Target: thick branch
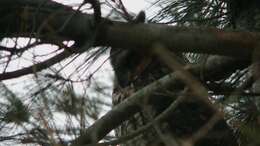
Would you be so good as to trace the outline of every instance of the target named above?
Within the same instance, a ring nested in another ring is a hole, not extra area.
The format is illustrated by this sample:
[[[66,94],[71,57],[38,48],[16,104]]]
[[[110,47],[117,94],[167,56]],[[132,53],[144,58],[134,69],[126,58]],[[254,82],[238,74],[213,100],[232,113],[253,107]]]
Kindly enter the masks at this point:
[[[64,39],[80,40],[87,41],[92,39],[93,35],[97,36],[92,46],[107,46],[124,48],[129,49],[136,48],[140,51],[145,52],[149,51],[154,42],[159,42],[167,47],[176,51],[187,52],[194,52],[232,56],[247,59],[250,57],[253,50],[260,37],[259,33],[225,31],[213,28],[191,28],[171,26],[155,24],[131,24],[127,23],[110,21],[106,19],[102,19],[102,22],[96,32],[93,28],[93,16],[74,11],[68,7],[51,1],[37,0],[40,3],[37,8],[35,5],[36,1],[31,3],[27,0],[25,1],[29,3],[25,7],[23,0],[13,0],[18,3],[14,5],[13,1],[3,0],[0,3],[0,11],[3,11],[0,23],[0,32],[4,32],[6,36],[14,34],[27,35],[30,33],[36,33],[36,35],[55,35]],[[54,7],[47,7],[53,3]],[[49,5],[44,5],[44,1]]]
[[[214,54],[235,57],[246,60],[251,58],[251,54],[257,43],[260,37],[259,33],[241,32],[235,32],[220,30],[213,28],[192,28],[171,26],[154,24],[140,24],[132,25],[124,23],[114,23],[114,25],[108,25],[105,29],[105,35],[102,33],[103,42],[97,43],[103,45],[108,45],[114,47],[126,48],[128,49],[135,48],[139,51],[146,53],[150,51],[151,46],[158,42],[165,45],[168,48],[174,51],[179,52],[188,52],[203,53]]]
[[[159,42],[168,48],[178,52],[192,52],[213,54],[229,56],[235,57],[249,61],[254,48],[260,37],[260,33],[246,32],[237,32],[225,31],[212,28],[191,28],[171,26],[155,24],[133,24],[111,21],[103,18],[99,26],[95,29],[92,15],[85,14],[75,11],[69,7],[57,3],[49,0],[0,0],[0,6],[1,17],[0,24],[0,37],[20,36],[37,37],[44,39],[56,38],[60,40],[74,40],[82,44],[92,42],[91,46],[108,46],[129,49],[135,49],[144,54],[150,51],[151,46],[155,43]],[[1,80],[13,78],[28,74],[34,71],[39,71],[50,66],[48,65],[43,65],[33,70],[30,68],[26,68],[18,71],[17,75],[13,75],[15,72],[0,74]],[[53,62],[49,65],[53,65],[66,57],[58,57],[61,58],[55,61],[51,60],[45,62]],[[94,42],[93,37],[95,37]]]
[[[54,38],[63,38],[63,40],[78,40],[82,38],[82,37],[87,39],[92,37],[93,33],[93,16],[91,15],[83,14],[79,12],[74,10],[70,7],[60,4],[50,0],[0,0],[0,13],[1,11],[0,27],[1,37],[24,36],[31,37],[35,37],[50,36]]]

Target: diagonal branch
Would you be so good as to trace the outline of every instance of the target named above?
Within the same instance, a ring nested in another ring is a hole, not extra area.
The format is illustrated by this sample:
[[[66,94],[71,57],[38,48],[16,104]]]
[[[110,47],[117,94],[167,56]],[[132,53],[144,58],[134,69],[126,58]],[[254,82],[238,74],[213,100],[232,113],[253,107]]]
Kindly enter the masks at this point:
[[[139,111],[141,110],[139,106],[145,98],[149,98],[149,95],[151,95],[157,91],[165,88],[174,86],[178,86],[178,87],[183,85],[178,78],[175,73],[167,75],[156,81],[148,85],[123,101],[112,109],[108,113],[98,120],[91,126],[81,135],[73,142],[73,146],[80,146],[85,144],[89,144],[96,143],[112,130]],[[211,63],[205,66],[205,70],[212,73],[209,76],[205,75],[205,79],[210,79],[214,80],[215,75],[217,74],[219,70],[226,66],[230,66],[231,68],[230,70],[221,74],[223,76],[225,76],[236,70],[245,66],[240,64],[240,62],[230,61],[230,58],[222,59],[224,58],[214,57],[215,61],[223,63],[217,65],[213,68],[211,67]],[[201,66],[191,66],[184,69],[192,73],[196,76],[200,73]],[[214,62],[213,59],[209,62]],[[217,61],[220,59],[222,61]],[[219,76],[215,76],[218,78]]]
[[[32,73],[39,71],[40,71],[49,67],[57,63],[70,56],[72,54],[65,50],[59,54],[54,56],[49,59],[34,65],[24,68],[10,72],[8,72],[0,74],[0,80],[3,80],[10,79],[18,77]]]

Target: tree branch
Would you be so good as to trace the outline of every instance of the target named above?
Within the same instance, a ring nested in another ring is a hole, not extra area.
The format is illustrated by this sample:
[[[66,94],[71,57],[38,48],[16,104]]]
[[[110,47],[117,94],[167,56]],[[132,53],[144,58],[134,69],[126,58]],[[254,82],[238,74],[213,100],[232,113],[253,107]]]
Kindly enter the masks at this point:
[[[8,72],[0,74],[0,80],[3,80],[10,79],[18,77],[32,73],[39,71],[40,71],[49,67],[57,63],[70,56],[72,54],[65,50],[59,54],[54,56],[49,59],[37,64],[24,68],[10,72]]]
[[[8,10],[8,13],[1,14],[2,21],[0,21],[0,32],[4,32],[5,37],[15,34],[28,35],[30,38],[32,33],[39,35],[53,35],[67,40],[69,39],[74,40],[89,41],[93,36],[97,36],[92,46],[108,46],[120,48],[131,49],[135,48],[142,52],[148,52],[155,41],[165,45],[168,48],[178,52],[190,52],[214,54],[236,57],[244,59],[250,59],[253,50],[260,37],[260,33],[226,31],[213,28],[192,28],[171,26],[156,24],[131,24],[123,22],[110,21],[110,20],[103,18],[96,32],[92,25],[94,19],[93,15],[84,14],[73,10],[68,7],[51,1],[37,0],[38,4],[37,8],[35,2],[27,0],[28,5],[24,6],[25,2],[21,2],[24,0],[13,0],[19,4],[14,5],[14,3],[7,0],[2,0],[0,3],[0,11]],[[43,1],[49,4],[47,5],[42,5]],[[26,24],[26,27],[21,27],[21,24]],[[53,7],[46,7],[53,4]]]
[[[151,48],[154,43],[160,43],[172,50],[178,52],[189,52],[213,54],[235,57],[244,60],[251,60],[251,55],[260,37],[260,33],[246,32],[238,32],[226,31],[213,28],[191,28],[171,26],[156,24],[132,24],[121,22],[111,21],[107,19],[103,18],[97,28],[93,28],[94,16],[75,11],[69,7],[49,0],[1,0],[0,3],[1,18],[0,23],[0,32],[2,32],[1,37],[22,36],[41,38],[42,40],[46,39],[55,38],[61,40],[74,40],[82,45],[83,44],[91,42],[90,46],[110,46],[113,48],[135,49],[144,54],[151,51]],[[34,66],[22,69],[15,72],[9,72],[1,74],[0,80],[13,78],[32,73]],[[45,62],[52,62],[47,64],[42,62],[35,71],[39,71],[48,67],[58,62],[67,57],[63,53],[63,57],[58,57],[57,61],[53,59]],[[90,49],[85,47],[85,50]]]

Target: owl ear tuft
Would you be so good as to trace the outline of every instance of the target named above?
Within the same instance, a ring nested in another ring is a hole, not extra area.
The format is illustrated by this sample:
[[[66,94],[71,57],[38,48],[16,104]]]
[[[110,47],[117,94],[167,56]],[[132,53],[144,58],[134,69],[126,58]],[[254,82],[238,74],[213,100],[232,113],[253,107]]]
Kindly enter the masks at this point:
[[[144,23],[146,18],[146,15],[144,11],[140,11],[138,15],[137,15],[133,21],[135,23]]]

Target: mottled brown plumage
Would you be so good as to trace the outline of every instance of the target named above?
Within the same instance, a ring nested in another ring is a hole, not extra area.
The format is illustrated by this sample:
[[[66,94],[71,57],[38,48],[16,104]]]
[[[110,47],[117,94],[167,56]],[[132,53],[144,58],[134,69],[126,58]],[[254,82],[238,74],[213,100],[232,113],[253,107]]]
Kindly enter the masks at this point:
[[[173,136],[179,138],[187,138],[195,132],[200,129],[200,127],[204,125],[214,113],[212,109],[206,105],[196,100],[193,100],[182,103],[171,115],[166,122],[160,124],[160,128],[163,134],[167,134],[169,136]],[[136,78],[128,78],[128,80],[123,82],[128,84],[120,84],[120,82],[117,82],[119,88],[115,88],[113,96],[113,103],[116,105],[133,93],[148,84],[171,72],[168,68],[161,63],[154,57],[151,62],[143,68]],[[141,112],[132,117],[127,121],[122,124],[116,131],[117,136],[123,136],[128,134],[132,132],[142,126],[148,123],[150,119],[147,113],[149,111],[151,117],[155,117],[157,115],[167,108],[173,101],[174,97],[173,97],[163,91],[157,94],[152,97],[150,101],[149,100],[145,106],[146,112]],[[226,124],[225,120],[220,120],[216,125],[210,132],[208,136],[197,142],[195,146],[223,146],[224,143],[227,146],[236,146],[236,142],[233,134],[231,128]],[[158,135],[152,127],[151,129],[135,139],[131,140],[122,146],[148,146],[155,145],[157,146],[164,145],[160,139]],[[129,59],[123,60],[126,61],[130,61],[128,66],[120,66],[123,61],[120,61],[116,65],[113,61],[112,64],[116,72],[116,78],[119,80],[125,80],[124,73],[122,72],[128,72],[130,75],[135,73],[138,68],[142,63],[143,58],[139,58],[134,60]],[[181,91],[183,87],[175,87],[172,89],[168,89],[170,92],[177,93]],[[124,69],[117,73],[117,68]],[[130,53],[120,52],[123,54],[128,54],[135,55]],[[230,143],[230,137],[235,140],[231,140],[232,143]],[[126,56],[124,58],[130,58],[132,57]],[[221,132],[222,136],[217,134]],[[121,57],[119,52],[117,55]],[[116,55],[112,56],[112,57],[116,58]]]

